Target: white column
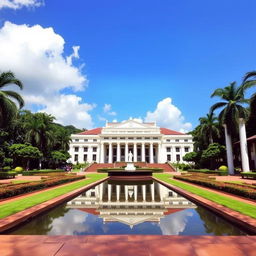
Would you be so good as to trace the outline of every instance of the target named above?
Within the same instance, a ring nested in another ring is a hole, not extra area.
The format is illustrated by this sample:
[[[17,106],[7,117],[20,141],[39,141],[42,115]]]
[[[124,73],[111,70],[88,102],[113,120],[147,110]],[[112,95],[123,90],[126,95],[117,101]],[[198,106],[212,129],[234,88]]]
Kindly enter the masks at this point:
[[[223,125],[225,130],[226,147],[227,158],[229,174],[232,175],[234,174],[234,170],[233,155],[232,144],[231,137],[227,130],[227,126],[225,125]]]
[[[112,185],[110,184],[108,184],[108,201],[111,201]]]
[[[102,202],[103,198],[103,183],[99,185],[99,191],[100,189],[99,193],[100,191],[99,195],[100,193],[99,198],[100,202]]]
[[[154,163],[153,149],[153,143],[150,143],[150,163]]]
[[[137,145],[135,142],[134,145],[133,152],[134,150],[133,157],[134,161],[132,162],[137,162]]]
[[[128,152],[129,154],[128,149],[128,144],[126,141],[125,146],[125,162],[128,162]]]
[[[249,172],[250,170],[249,163],[248,152],[247,141],[246,134],[245,123],[243,118],[240,118],[239,121],[239,128],[240,144],[241,152],[242,168],[243,172]]]
[[[127,185],[124,185],[125,193],[125,201],[128,201],[128,189]]]
[[[84,162],[83,157],[84,152],[83,151],[83,146],[79,146],[79,148],[78,152],[76,152],[78,155],[78,162],[80,163]]]
[[[143,201],[146,201],[146,185],[142,185],[142,191]]]
[[[137,201],[138,191],[138,185],[135,185],[134,188],[134,195],[135,203]]]
[[[101,143],[100,152],[100,163],[104,163],[104,159],[105,161],[104,156],[104,152],[105,154],[104,149],[104,143]]]
[[[116,185],[116,193],[117,201],[120,201],[120,185]]]
[[[151,190],[151,196],[153,202],[155,200],[154,191],[154,182],[150,185],[151,187],[150,186]]]
[[[157,157],[157,163],[162,163],[162,159],[161,155],[162,157],[162,152],[161,145],[162,144],[158,143],[158,150],[157,154],[158,152]]]
[[[88,146],[87,159],[90,164],[92,161],[92,146]]]
[[[117,162],[120,162],[121,160],[121,156],[120,143],[117,143]]]
[[[112,144],[110,141],[109,146],[109,150],[108,163],[112,163],[113,158],[112,149]]]
[[[141,152],[142,160],[140,161],[145,162],[145,143],[144,142],[142,143]]]

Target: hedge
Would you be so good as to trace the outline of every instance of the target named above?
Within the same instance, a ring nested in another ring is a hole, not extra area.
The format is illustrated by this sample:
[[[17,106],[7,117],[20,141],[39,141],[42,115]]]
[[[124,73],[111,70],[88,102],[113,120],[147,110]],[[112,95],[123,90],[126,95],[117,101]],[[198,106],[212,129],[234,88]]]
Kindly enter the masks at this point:
[[[228,175],[228,172],[224,171],[217,171],[205,169],[197,169],[199,170],[195,169],[190,169],[186,171],[189,172],[201,173],[212,174],[216,174],[220,176],[224,176]]]
[[[248,198],[252,199],[256,199],[256,189],[250,186],[245,185],[241,184],[229,183],[221,182],[209,179],[210,178],[197,175],[199,176],[188,176],[183,175],[179,176],[174,176],[175,179],[181,180],[192,183],[200,185],[218,190],[224,191],[230,193]]]
[[[4,179],[15,178],[15,176],[18,174],[15,172],[12,171],[8,172],[0,172],[0,179]]]
[[[127,171],[123,168],[100,168],[96,170],[101,173],[106,173],[113,170],[116,171],[122,171],[126,172]],[[147,170],[154,172],[163,172],[163,169],[161,168],[135,168],[137,169],[134,171]]]
[[[55,173],[66,173],[66,171],[61,169],[51,170],[52,169],[47,169],[45,170],[38,170],[26,171],[22,172],[23,177],[24,176],[28,176],[40,174],[44,174]]]
[[[42,189],[70,182],[85,178],[85,176],[80,176],[72,175],[74,176],[68,175],[70,176],[57,176],[46,179],[44,179],[40,181],[31,182],[27,183],[15,184],[10,184],[2,185],[0,188],[0,199],[6,198],[26,193],[41,189]]]
[[[242,178],[246,177],[247,178],[251,178],[256,179],[256,173],[254,172],[242,172],[241,174]]]

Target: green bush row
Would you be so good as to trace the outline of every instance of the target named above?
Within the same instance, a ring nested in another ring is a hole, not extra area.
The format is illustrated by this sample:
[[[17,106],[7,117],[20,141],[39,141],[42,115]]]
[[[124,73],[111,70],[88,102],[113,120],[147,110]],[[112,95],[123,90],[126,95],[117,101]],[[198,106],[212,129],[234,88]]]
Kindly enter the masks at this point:
[[[126,172],[125,171],[123,168],[100,168],[96,170],[101,173],[103,173],[108,172],[112,170],[116,170],[114,171],[118,170]],[[146,168],[136,168],[136,171],[144,170],[148,170],[154,172],[163,172],[163,169],[161,168],[148,168],[144,167]]]
[[[54,170],[48,169],[44,169],[46,170],[38,170],[26,171],[22,172],[22,175],[25,176],[30,176],[36,174],[42,174],[57,173],[65,173],[65,170],[59,169]]]
[[[85,178],[85,176],[80,176],[72,175],[74,176],[68,175],[70,176],[57,176],[39,181],[17,184],[9,184],[5,186],[1,186],[0,189],[0,199],[14,196],[30,192],[37,190],[46,188],[74,181]]]
[[[18,174],[16,172],[10,171],[8,172],[0,172],[0,179],[4,179],[15,178],[15,176]]]
[[[210,174],[216,174],[220,176],[223,176],[228,175],[228,172],[224,171],[217,171],[205,169],[189,169],[191,170],[187,170],[187,172],[203,173]]]
[[[251,178],[255,179],[256,177],[256,173],[254,172],[242,172],[241,175],[243,177]]]
[[[237,195],[252,199],[256,199],[256,189],[252,188],[252,187],[244,185],[236,184],[221,182],[212,180],[206,177],[198,176],[194,177],[192,176],[188,176],[182,175],[180,176],[174,176],[175,179],[182,180],[188,182],[189,182],[207,187],[223,191]]]

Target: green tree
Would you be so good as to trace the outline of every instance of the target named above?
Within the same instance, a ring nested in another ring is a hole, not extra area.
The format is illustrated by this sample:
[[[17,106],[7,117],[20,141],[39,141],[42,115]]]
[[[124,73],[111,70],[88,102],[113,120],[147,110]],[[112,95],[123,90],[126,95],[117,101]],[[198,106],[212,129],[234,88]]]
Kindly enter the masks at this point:
[[[29,161],[32,159],[38,159],[42,157],[42,154],[39,149],[28,144],[14,144],[9,147],[9,150],[10,154],[13,158],[15,163],[19,165],[19,162],[21,162],[24,169],[29,168]]]
[[[209,145],[207,149],[203,151],[202,156],[201,156],[203,161],[205,162],[209,162],[210,164],[210,169],[214,169],[218,167],[219,163],[224,159],[225,155],[225,146],[221,145],[217,143],[213,143]]]
[[[214,142],[214,137],[220,137],[220,129],[218,119],[214,114],[215,113],[211,112],[210,113],[205,116],[207,117],[203,117],[199,118],[200,123],[199,127],[199,131],[202,137],[204,137],[208,144],[210,144]]]
[[[16,85],[21,89],[23,89],[23,85],[21,81],[17,79],[13,73],[11,72],[4,72],[0,74],[0,128],[2,127],[6,127],[13,119],[16,116],[17,112],[17,107],[15,103],[16,101],[21,109],[24,105],[24,101],[23,99],[17,92],[9,90],[3,90],[6,86],[15,84]]]
[[[190,153],[186,153],[183,157],[184,162],[185,161],[192,162],[198,162],[200,159],[200,153],[196,152],[188,152]]]
[[[219,116],[220,123],[224,126],[226,130],[225,134],[226,138],[226,142],[227,154],[228,162],[229,174],[234,174],[233,154],[232,145],[232,135],[237,127],[238,120],[239,118],[246,119],[248,116],[248,110],[244,106],[244,104],[248,104],[249,100],[244,98],[245,91],[246,89],[243,84],[237,87],[235,82],[232,82],[230,85],[224,88],[219,88],[214,91],[211,97],[217,97],[221,98],[221,102],[216,103],[211,107],[210,112],[213,112],[218,109],[221,109]]]

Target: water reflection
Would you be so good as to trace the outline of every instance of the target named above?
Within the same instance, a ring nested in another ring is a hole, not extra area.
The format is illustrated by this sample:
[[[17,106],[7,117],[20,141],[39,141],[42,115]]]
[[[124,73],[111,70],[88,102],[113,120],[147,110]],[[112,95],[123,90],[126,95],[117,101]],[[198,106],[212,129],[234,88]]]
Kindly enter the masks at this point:
[[[70,201],[53,209],[52,210],[29,221],[25,224],[15,230],[8,233],[10,234],[67,235],[132,234],[179,235],[244,235],[245,233],[206,209],[196,205],[173,191],[158,183],[153,181],[149,182],[109,182],[111,181],[100,184]]]
[[[153,222],[160,223],[160,219],[170,214],[187,209],[196,208],[196,205],[179,195],[175,192],[154,181],[149,182],[136,183],[124,183],[106,182],[99,185],[67,203],[67,208],[78,209],[81,211],[87,212],[98,216],[103,219],[104,223],[111,222],[119,222],[130,226],[131,228],[135,225],[145,222]]]

